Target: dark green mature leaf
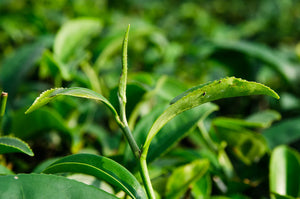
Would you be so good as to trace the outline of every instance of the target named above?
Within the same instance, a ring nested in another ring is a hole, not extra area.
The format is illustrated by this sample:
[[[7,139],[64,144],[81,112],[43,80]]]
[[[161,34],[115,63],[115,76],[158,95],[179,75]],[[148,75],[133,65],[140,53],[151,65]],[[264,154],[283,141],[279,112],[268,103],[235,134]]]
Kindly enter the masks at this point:
[[[1,63],[0,72],[0,83],[2,87],[7,92],[12,96],[13,96],[21,83],[26,76],[34,67],[36,63],[41,56],[44,49],[52,44],[52,37],[40,37],[36,42],[24,46],[15,51],[12,55],[8,57]]]
[[[30,156],[33,156],[34,154],[30,148],[26,143],[19,139],[14,137],[0,137],[0,154],[11,153],[19,152],[24,153]]]
[[[101,21],[99,19],[93,18],[81,18],[73,20],[72,20],[64,24],[57,34],[55,40],[53,50],[54,50],[54,54],[57,59],[62,62],[68,62],[70,58],[78,49],[79,48],[85,47],[93,35],[95,35],[101,31],[102,27]]]
[[[86,132],[85,133],[90,135],[94,137],[98,140],[99,144],[101,144],[102,148],[101,154],[104,156],[108,156],[115,155],[116,151],[118,148],[120,144],[121,139],[122,139],[121,134],[115,135],[113,135],[105,129],[99,125],[96,125],[91,123],[87,123],[82,127],[82,131]],[[130,150],[129,152],[132,154],[132,153]]]
[[[238,51],[259,59],[260,60],[268,64],[269,65],[276,71],[288,82],[293,82],[298,79],[297,78],[299,74],[297,74],[297,72],[296,67],[292,65],[289,61],[289,60],[283,58],[264,46],[253,43],[237,41],[234,42],[230,41],[215,41],[215,44],[220,48]]]
[[[121,189],[133,198],[138,198],[142,199],[146,198],[145,192],[135,177],[126,169],[122,166],[111,159],[95,155],[89,154],[77,154],[65,157],[57,161],[44,170],[44,173],[56,173],[67,172],[82,173],[94,176],[107,182]]]
[[[71,96],[96,100],[96,101],[100,101],[104,103],[112,112],[116,117],[117,119],[117,112],[108,100],[100,94],[87,88],[74,87],[72,88],[57,88],[48,90],[43,92],[34,102],[31,106],[25,113],[29,113],[39,108],[53,100],[57,97],[60,96]]]
[[[180,99],[179,99],[162,113],[152,126],[149,132],[143,148],[143,153],[147,154],[151,142],[154,137],[164,125],[176,116],[181,113],[185,111],[193,108],[207,102],[213,101],[219,99],[232,97],[252,95],[268,95],[278,99],[279,97],[275,92],[268,87],[258,83],[254,82],[250,82],[240,79],[232,77],[218,80],[208,84],[198,86],[191,90],[183,94]]]
[[[37,174],[21,174],[17,175],[0,176],[0,198],[29,199],[50,199],[57,198],[55,199],[78,198],[92,199],[99,198],[112,199],[116,199],[118,198],[104,191],[93,186],[88,185],[72,180],[62,177],[53,175]]]
[[[41,173],[49,166],[61,158],[62,157],[54,157],[56,158],[51,158],[46,160],[42,162],[37,166],[36,166],[32,172],[33,173]]]
[[[47,130],[56,130],[63,133],[69,134],[69,129],[65,123],[63,117],[54,110],[47,107],[44,107],[28,115],[25,115],[23,110],[16,112],[13,117],[12,122],[12,132],[14,132],[14,135],[22,139],[27,139],[33,137],[36,133],[40,133]]]
[[[300,156],[298,152],[288,147],[283,145],[283,146],[276,147],[273,151],[271,155],[270,164],[270,191],[282,195],[286,195],[294,197],[300,197],[300,172],[299,174],[300,168]]]
[[[277,146],[284,144],[289,144],[293,142],[295,142],[300,139],[300,117],[296,117],[298,118],[287,119],[289,120],[284,120],[277,124],[263,131],[262,135],[265,137],[268,144],[269,148],[273,149]]]
[[[207,171],[209,167],[209,162],[206,160],[197,160],[188,164],[175,169],[169,179],[167,183],[166,192],[166,198],[170,199],[174,199],[179,198],[187,191],[187,189],[203,176]]]
[[[204,120],[208,115],[217,110],[218,110],[218,106],[212,103],[207,103],[193,109],[187,111],[176,117],[165,126],[162,128],[160,133],[153,139],[150,147],[147,159],[148,161],[152,161],[158,157],[162,154],[167,152],[170,148],[178,142],[200,121]],[[145,135],[148,134],[146,130]],[[144,129],[147,130],[149,129]]]

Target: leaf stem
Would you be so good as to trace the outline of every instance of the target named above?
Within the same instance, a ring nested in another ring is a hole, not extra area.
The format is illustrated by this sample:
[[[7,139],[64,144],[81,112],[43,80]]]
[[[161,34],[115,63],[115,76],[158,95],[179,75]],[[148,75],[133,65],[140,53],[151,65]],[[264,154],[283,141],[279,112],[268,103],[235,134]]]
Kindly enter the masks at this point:
[[[0,102],[1,100],[0,104],[1,102],[0,113],[0,117],[3,117],[5,112],[7,100],[8,94],[9,93],[3,92],[1,94],[1,98]]]
[[[5,112],[6,106],[7,101],[8,93],[4,92],[1,93],[0,102],[0,136],[2,133],[2,120]]]

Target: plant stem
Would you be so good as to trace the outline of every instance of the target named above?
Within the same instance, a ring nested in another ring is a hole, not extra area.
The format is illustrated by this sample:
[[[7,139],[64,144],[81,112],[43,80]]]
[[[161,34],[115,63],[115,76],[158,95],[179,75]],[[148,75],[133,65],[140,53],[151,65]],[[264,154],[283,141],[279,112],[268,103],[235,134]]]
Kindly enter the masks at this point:
[[[0,117],[3,117],[5,112],[7,100],[8,94],[9,93],[3,92],[1,94],[1,98],[0,102],[1,100],[0,104],[1,102],[0,113]]]
[[[153,199],[155,199],[155,194],[152,186],[151,181],[148,170],[147,166],[146,157],[143,153],[140,157],[140,172],[146,191],[146,192],[148,196],[148,198]]]
[[[125,136],[128,141],[132,151],[134,154],[137,161],[139,161],[140,165],[140,172],[147,194],[150,199],[155,199],[154,191],[152,187],[146,161],[146,156],[141,154],[141,151],[136,142],[128,125],[126,114],[126,104],[127,100],[126,97],[127,75],[127,56],[128,38],[130,26],[129,24],[123,41],[122,56],[122,73],[120,77],[119,85],[118,94],[120,109],[120,118],[117,118],[117,121],[123,131]]]
[[[127,75],[127,54],[128,38],[130,26],[129,24],[126,32],[123,43],[122,56],[122,73],[120,77],[118,94],[120,109],[120,116],[121,124],[119,124],[123,130],[124,134],[128,141],[132,151],[137,159],[139,159],[140,155],[140,150],[129,128],[126,115],[126,101],[127,103],[126,95]]]
[[[128,124],[126,124],[123,129],[122,129],[124,133],[126,138],[128,141],[132,151],[134,154],[137,160],[140,158],[141,151],[136,142],[128,126]]]
[[[2,92],[1,94],[0,101],[0,136],[2,133],[2,119],[4,115],[6,107],[7,100],[8,94],[6,92]]]
[[[201,134],[202,134],[203,137],[209,147],[214,151],[218,151],[218,148],[211,138],[209,134],[204,125],[203,121],[202,121],[197,124]]]

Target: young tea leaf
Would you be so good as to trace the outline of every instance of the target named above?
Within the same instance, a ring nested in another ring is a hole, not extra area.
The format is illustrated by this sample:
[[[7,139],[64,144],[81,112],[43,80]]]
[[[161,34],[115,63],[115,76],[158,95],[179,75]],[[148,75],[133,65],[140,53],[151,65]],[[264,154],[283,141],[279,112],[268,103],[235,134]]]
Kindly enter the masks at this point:
[[[34,156],[34,154],[30,148],[26,143],[21,140],[17,138],[11,137],[1,137],[0,140],[0,154],[11,153],[19,152],[24,153],[30,156]]]
[[[107,99],[100,94],[96,92],[86,88],[76,87],[72,87],[74,88],[57,88],[48,90],[43,92],[34,102],[25,113],[29,113],[43,106],[56,98],[56,97],[61,96],[71,96],[96,100],[96,101],[100,101],[104,103],[112,112],[118,121],[118,115],[115,109]]]
[[[218,80],[208,84],[202,85],[185,93],[181,98],[176,101],[161,114],[152,126],[149,132],[143,148],[143,154],[146,155],[151,142],[154,137],[164,125],[176,116],[181,113],[185,111],[200,105],[204,103],[224,98],[243,96],[254,95],[268,95],[273,97],[279,99],[279,96],[270,88],[259,83],[253,82],[248,82],[248,81],[233,77]]]
[[[145,192],[135,177],[126,169],[122,166],[111,159],[95,155],[89,154],[77,154],[65,157],[57,161],[45,169],[43,173],[54,173],[69,172],[82,173],[94,176],[107,182],[121,189],[133,198],[136,199],[142,199],[146,198]]]
[[[127,55],[128,41],[128,37],[129,33],[130,25],[128,25],[127,31],[126,31],[123,43],[122,58],[122,73],[120,77],[119,88],[118,95],[120,99],[120,104],[121,106],[125,106],[127,100],[126,99],[126,94],[127,76]]]

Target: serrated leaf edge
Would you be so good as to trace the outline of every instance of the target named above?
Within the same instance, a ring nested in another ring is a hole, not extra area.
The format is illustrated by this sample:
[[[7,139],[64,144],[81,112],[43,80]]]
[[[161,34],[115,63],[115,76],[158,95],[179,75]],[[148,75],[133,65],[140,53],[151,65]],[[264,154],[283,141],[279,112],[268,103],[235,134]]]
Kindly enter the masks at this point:
[[[31,153],[28,153],[26,152],[22,149],[21,149],[14,145],[9,145],[4,143],[0,143],[0,145],[2,145],[14,148],[20,151],[21,152],[22,152],[30,156],[34,156],[34,154],[32,150],[28,144],[22,140],[18,138],[10,136],[2,136],[1,138],[0,136],[0,140],[2,138],[11,138],[19,141],[25,145],[29,150]]]

